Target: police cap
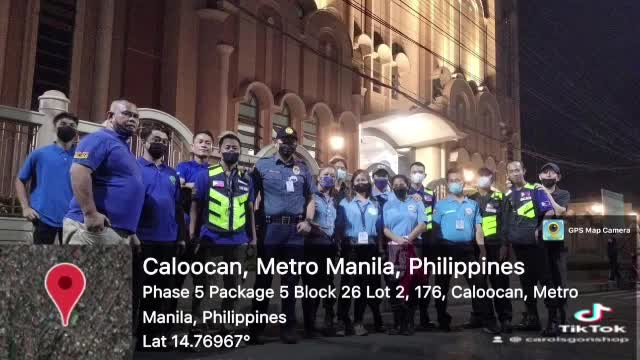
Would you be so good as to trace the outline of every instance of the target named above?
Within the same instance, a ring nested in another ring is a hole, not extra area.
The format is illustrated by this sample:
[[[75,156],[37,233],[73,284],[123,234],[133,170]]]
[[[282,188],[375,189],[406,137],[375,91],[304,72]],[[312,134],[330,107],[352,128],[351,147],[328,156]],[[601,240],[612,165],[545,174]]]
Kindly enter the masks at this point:
[[[297,133],[292,127],[286,126],[288,127],[283,127],[278,129],[276,133],[276,139],[280,139],[291,138],[297,139]]]

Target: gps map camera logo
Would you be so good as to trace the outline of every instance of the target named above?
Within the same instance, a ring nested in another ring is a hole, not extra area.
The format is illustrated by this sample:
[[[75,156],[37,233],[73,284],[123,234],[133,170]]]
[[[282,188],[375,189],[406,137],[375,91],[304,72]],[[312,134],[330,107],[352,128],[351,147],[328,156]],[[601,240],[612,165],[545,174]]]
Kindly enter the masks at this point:
[[[564,220],[552,219],[554,220],[543,220],[543,241],[563,241],[564,239],[565,227]]]
[[[603,305],[599,303],[594,303],[592,309],[581,310],[576,312],[574,316],[576,320],[583,322],[591,323],[601,321],[605,312],[612,312],[612,309]]]

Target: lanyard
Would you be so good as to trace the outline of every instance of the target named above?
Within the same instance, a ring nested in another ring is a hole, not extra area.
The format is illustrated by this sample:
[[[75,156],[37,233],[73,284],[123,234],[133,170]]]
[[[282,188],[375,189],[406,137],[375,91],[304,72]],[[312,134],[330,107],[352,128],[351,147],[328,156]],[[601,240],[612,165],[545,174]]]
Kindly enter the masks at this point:
[[[364,208],[361,207],[359,201],[358,203],[358,207],[360,211],[363,231],[367,231],[365,221],[365,214],[370,203],[368,202],[364,207]]]

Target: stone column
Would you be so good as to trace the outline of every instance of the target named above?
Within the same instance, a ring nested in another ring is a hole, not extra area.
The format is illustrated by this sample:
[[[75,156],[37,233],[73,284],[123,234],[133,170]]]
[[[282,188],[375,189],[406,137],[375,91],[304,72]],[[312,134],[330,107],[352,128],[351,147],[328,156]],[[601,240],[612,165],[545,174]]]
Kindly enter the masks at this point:
[[[446,146],[443,142],[441,145],[440,143],[440,177],[445,177],[447,169],[448,163],[448,161],[446,151]]]
[[[70,101],[64,93],[54,90],[46,91],[46,92],[38,98],[39,100],[39,111],[47,115],[43,118],[43,122],[38,131],[36,147],[39,147],[51,144],[56,138],[56,134],[52,120],[59,113],[68,111]]]
[[[229,125],[228,112],[228,101],[229,63],[230,54],[234,51],[234,46],[222,43],[216,44],[216,49],[219,56],[219,118],[224,127],[222,130],[233,128]]]

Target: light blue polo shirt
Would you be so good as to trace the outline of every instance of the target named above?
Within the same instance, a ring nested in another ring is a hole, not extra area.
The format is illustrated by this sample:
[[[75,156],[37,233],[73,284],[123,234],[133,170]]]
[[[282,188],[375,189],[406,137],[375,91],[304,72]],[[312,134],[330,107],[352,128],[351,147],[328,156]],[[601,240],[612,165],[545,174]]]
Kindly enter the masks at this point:
[[[383,209],[383,220],[384,226],[397,236],[408,236],[418,224],[426,222],[425,208],[422,202],[418,202],[409,196],[403,201],[395,197],[386,202]]]
[[[433,221],[440,225],[441,233],[441,238],[446,241],[461,243],[467,243],[475,239],[475,228],[476,224],[481,224],[482,220],[480,213],[478,204],[474,201],[465,197],[461,203],[450,197],[437,202],[434,211]]]
[[[319,192],[314,193],[315,205],[315,211],[313,221],[318,224],[320,229],[327,235],[330,237],[332,237],[334,233],[336,218],[336,210],[333,198],[325,195]]]
[[[355,198],[351,201],[345,198],[340,202],[338,214],[340,227],[344,229],[344,236],[352,239],[352,241],[357,242],[358,234],[363,231],[369,233],[369,244],[375,243],[375,239],[382,224],[381,218],[381,214],[378,203],[370,200],[363,201]]]
[[[34,150],[27,158],[18,175],[19,179],[24,183],[30,180],[31,200],[31,206],[38,214],[42,222],[53,227],[62,227],[62,221],[69,207],[69,203],[73,196],[69,173],[75,150],[73,145],[68,151],[56,144],[52,144]]]

